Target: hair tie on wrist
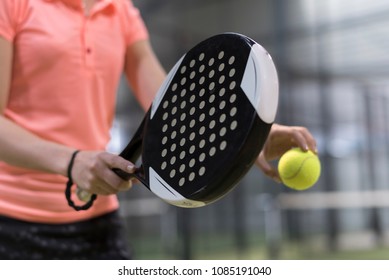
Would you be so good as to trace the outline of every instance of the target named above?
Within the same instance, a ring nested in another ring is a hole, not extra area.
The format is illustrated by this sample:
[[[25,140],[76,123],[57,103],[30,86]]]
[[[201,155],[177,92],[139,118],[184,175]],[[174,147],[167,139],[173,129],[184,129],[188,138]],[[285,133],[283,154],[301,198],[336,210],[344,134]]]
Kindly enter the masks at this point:
[[[90,209],[89,208],[93,205],[94,200],[98,197],[97,196],[96,194],[92,194],[90,199],[85,205],[79,206],[75,205],[75,204],[71,198],[71,187],[73,186],[73,182],[71,174],[74,162],[76,155],[81,151],[79,150],[75,150],[72,155],[67,169],[67,173],[68,181],[66,185],[65,194],[69,207],[70,206],[77,211]]]

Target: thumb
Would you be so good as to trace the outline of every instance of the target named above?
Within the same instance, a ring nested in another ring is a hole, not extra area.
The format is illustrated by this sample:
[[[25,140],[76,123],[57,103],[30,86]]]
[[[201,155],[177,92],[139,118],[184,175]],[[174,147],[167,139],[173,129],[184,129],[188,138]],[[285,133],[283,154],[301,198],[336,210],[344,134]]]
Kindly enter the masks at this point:
[[[281,180],[277,169],[268,162],[265,158],[263,153],[261,152],[257,159],[256,160],[256,165],[261,169],[264,174],[271,178],[278,183],[281,183]]]

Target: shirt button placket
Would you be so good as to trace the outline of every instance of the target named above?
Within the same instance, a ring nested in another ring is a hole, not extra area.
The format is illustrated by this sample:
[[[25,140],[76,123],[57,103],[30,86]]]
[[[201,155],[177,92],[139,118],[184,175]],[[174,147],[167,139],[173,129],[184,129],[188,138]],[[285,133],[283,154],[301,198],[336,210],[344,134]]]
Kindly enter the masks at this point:
[[[85,63],[87,68],[93,68],[93,50],[92,37],[90,27],[91,22],[89,17],[85,17],[84,22],[84,43],[85,41],[84,48],[83,52],[84,50]]]

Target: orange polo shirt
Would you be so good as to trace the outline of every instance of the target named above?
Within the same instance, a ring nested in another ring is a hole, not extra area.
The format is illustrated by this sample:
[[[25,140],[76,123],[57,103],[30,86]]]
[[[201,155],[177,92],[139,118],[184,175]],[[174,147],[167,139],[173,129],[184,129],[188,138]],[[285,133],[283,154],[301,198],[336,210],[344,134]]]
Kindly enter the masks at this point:
[[[129,0],[101,0],[97,2],[88,16],[84,14],[80,0],[0,0],[0,35],[14,44],[14,54],[11,85],[8,103],[5,110],[5,117],[37,135],[43,138],[75,148],[89,150],[104,150],[110,138],[109,132],[114,116],[116,90],[124,65],[126,47],[139,40],[147,39],[148,33],[138,11]],[[82,220],[106,213],[118,208],[117,196],[99,196],[90,210],[77,212],[68,206],[64,194],[66,180],[63,176],[18,168],[0,161],[0,214],[28,221],[51,223],[64,223]]]

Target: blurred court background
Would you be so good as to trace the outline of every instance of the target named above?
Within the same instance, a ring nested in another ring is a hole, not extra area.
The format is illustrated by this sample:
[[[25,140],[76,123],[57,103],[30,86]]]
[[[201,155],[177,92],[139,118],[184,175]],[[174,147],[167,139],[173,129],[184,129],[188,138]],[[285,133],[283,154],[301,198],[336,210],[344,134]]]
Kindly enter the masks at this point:
[[[268,179],[255,167],[235,190],[222,200],[204,208],[187,210],[170,206],[151,195],[143,186],[137,185],[129,192],[121,195],[121,213],[126,219],[130,241],[137,259],[383,259],[389,258],[389,100],[389,2],[384,0],[185,0],[134,0],[134,4],[139,8],[149,29],[153,46],[164,67],[168,70],[193,45],[212,35],[228,31],[240,32],[253,38],[270,52],[277,66],[280,80],[280,101],[277,121],[284,124],[307,126],[317,139],[322,165],[322,176],[316,186],[305,192],[292,191]],[[118,113],[112,132],[111,151],[119,152],[131,137],[143,117],[143,113],[131,95],[124,79],[119,90]]]

